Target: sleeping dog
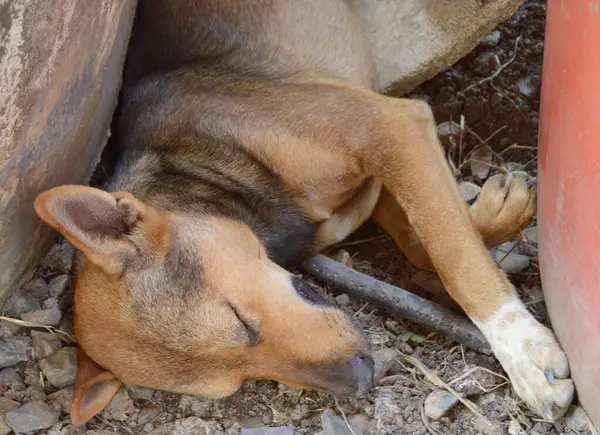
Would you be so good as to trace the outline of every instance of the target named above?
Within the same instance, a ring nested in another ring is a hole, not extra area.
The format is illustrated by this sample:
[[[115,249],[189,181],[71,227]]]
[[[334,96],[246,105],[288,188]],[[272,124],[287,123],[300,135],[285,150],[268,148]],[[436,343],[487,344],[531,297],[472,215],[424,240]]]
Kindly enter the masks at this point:
[[[511,239],[535,214],[536,194],[523,173],[493,176],[485,184],[479,198],[470,208],[461,198],[438,139],[432,112],[424,101],[386,97],[376,92],[375,66],[350,0],[140,0],[130,43],[114,136],[120,150],[119,163],[104,190],[83,186],[58,186],[39,195],[34,204],[38,215],[80,251],[75,276],[75,334],[79,344],[76,389],[71,411],[73,423],[83,423],[102,410],[123,383],[212,398],[230,396],[246,379],[271,379],[296,387],[324,390],[337,395],[364,395],[373,384],[373,362],[366,339],[350,318],[284,267],[342,241],[369,218],[386,231],[415,266],[436,271],[450,294],[485,335],[518,395],[539,415],[553,419],[562,415],[575,394],[568,363],[552,332],[534,319],[488,254],[489,248]]]

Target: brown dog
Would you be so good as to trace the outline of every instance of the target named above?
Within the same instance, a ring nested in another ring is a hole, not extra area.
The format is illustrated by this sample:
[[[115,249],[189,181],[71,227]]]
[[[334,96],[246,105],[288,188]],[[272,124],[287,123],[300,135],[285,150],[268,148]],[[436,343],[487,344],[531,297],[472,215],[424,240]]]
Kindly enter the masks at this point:
[[[437,271],[451,295],[485,334],[520,397],[543,417],[558,418],[570,403],[574,392],[566,358],[551,332],[530,315],[509,282],[491,259],[486,248],[511,239],[535,214],[535,194],[522,174],[491,177],[470,211],[462,200],[438,142],[432,112],[425,102],[391,98],[377,94],[370,51],[349,2],[342,0],[141,0],[130,46],[115,138],[124,150],[123,159],[107,188],[113,194],[85,186],[61,186],[40,194],[34,205],[40,217],[63,234],[82,254],[75,278],[75,333],[79,343],[79,367],[71,420],[80,424],[102,410],[122,383],[214,398],[230,395],[247,379],[268,378],[299,387],[325,390],[339,395],[364,394],[372,384],[373,364],[365,338],[341,310],[323,300],[310,286],[281,267],[344,239],[370,217],[388,232],[416,265]]]

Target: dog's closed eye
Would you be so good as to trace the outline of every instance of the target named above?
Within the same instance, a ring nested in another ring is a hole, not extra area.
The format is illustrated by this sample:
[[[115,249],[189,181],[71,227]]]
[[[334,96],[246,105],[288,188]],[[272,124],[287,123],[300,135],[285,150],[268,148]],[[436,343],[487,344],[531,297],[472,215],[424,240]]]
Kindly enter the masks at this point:
[[[230,307],[238,320],[245,329],[247,333],[248,337],[248,341],[250,345],[256,345],[259,339],[259,335],[255,321],[242,314],[231,304],[229,304]]]

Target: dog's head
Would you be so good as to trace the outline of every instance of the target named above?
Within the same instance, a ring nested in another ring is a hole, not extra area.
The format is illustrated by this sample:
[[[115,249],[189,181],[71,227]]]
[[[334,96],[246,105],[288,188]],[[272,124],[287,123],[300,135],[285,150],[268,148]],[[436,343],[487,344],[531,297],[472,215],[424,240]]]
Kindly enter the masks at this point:
[[[159,210],[141,202],[128,193],[110,193],[84,186],[60,186],[42,194],[35,200],[35,209],[43,220],[64,235],[82,254],[75,277],[75,334],[79,344],[76,389],[71,412],[74,423],[85,422],[101,410],[111,399],[122,383],[212,398],[224,397],[235,392],[246,379],[271,379],[296,387],[325,390],[338,395],[364,394],[372,384],[373,364],[365,338],[340,309],[324,300],[306,283],[288,273],[269,260],[260,243],[247,226],[228,219],[209,216],[200,219]]]

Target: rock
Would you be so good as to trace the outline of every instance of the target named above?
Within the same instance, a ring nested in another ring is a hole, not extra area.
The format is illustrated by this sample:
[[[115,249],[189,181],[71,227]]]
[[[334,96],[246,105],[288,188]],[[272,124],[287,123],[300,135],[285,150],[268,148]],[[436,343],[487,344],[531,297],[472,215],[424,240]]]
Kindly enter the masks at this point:
[[[524,229],[521,231],[527,242],[535,245],[536,247],[538,244],[538,228],[537,226],[533,226]]]
[[[354,263],[353,259],[350,255],[346,250],[340,249],[333,257],[333,259],[343,264],[348,267],[352,268]]]
[[[243,427],[241,431],[241,435],[294,435],[296,429],[291,425],[287,425],[289,426],[271,427],[244,428]]]
[[[135,400],[143,400],[150,401],[152,398],[155,390],[143,387],[126,385],[126,388],[128,392],[130,397]]]
[[[39,361],[39,366],[41,370],[52,385],[58,388],[63,388],[74,384],[76,377],[77,360],[75,347],[66,347],[61,349],[54,354],[46,358]]]
[[[33,357],[37,360],[43,359],[49,356],[54,354],[63,347],[63,343],[56,334],[40,332],[36,331],[32,331],[32,347]]]
[[[9,299],[6,302],[4,306],[4,316],[17,318],[24,313],[35,311],[41,308],[39,301],[34,296],[27,293],[21,288],[13,293]]]
[[[106,407],[103,411],[103,416],[108,419],[119,421],[125,421],[135,410],[133,402],[125,388],[121,388]]]
[[[397,356],[397,352],[393,349],[386,348],[376,351],[372,354],[374,362],[374,382],[376,383],[383,378],[394,363],[394,361]]]
[[[522,431],[520,424],[515,420],[511,420],[509,424],[508,430],[508,434],[511,435],[522,435],[526,434]]]
[[[71,424],[61,429],[63,430],[60,431],[60,435],[85,435],[86,431],[85,425],[71,425]]]
[[[11,322],[4,320],[0,320],[0,338],[3,338],[12,336],[17,334],[23,330],[24,328],[21,326],[13,322]]]
[[[448,412],[452,407],[458,403],[458,399],[451,393],[445,390],[435,390],[429,394],[425,401],[424,407],[425,413],[428,417],[434,420],[438,420]]]
[[[54,411],[45,403],[41,401],[36,401],[27,403],[19,408],[13,410],[7,413],[5,417],[6,423],[12,428],[15,433],[28,433],[51,427],[58,422],[59,418],[58,413]]]
[[[492,31],[490,34],[483,38],[483,42],[489,45],[496,45],[499,41],[501,37],[501,33],[497,30]]]
[[[63,241],[54,245],[43,261],[44,268],[55,273],[67,274],[71,271],[73,262],[73,255],[75,251],[74,247],[70,243]]]
[[[510,173],[515,172],[519,172],[523,171],[524,167],[524,165],[520,163],[516,162],[507,162],[502,165],[502,167],[506,169],[506,171]]]
[[[163,410],[161,406],[150,404],[140,410],[137,420],[138,424],[142,426],[152,422],[161,414]]]
[[[25,292],[35,297],[37,300],[42,301],[49,297],[49,290],[47,284],[43,278],[35,278],[23,286],[24,293]]]
[[[9,337],[5,338],[5,342],[13,346],[20,360],[24,362],[29,360],[32,355],[32,341],[30,337],[24,336],[17,336],[13,337]]]
[[[189,417],[173,422],[164,424],[151,431],[149,435],[220,435],[223,433],[219,428],[217,423],[213,422],[207,422],[198,417]]]
[[[447,121],[441,123],[437,125],[436,129],[439,136],[448,136],[458,134],[460,131],[460,125],[457,123],[453,121]]]
[[[16,364],[21,361],[19,355],[12,344],[8,343],[5,341],[0,341],[0,368],[10,367]]]
[[[61,308],[59,306],[59,300],[55,297],[50,297],[43,302],[42,307],[44,310],[47,309],[55,307]]]
[[[62,311],[57,307],[51,307],[51,308],[29,312],[21,315],[21,319],[30,323],[55,327],[59,325],[62,318]]]
[[[59,329],[64,332],[72,336],[74,335],[73,324],[73,315],[71,314],[65,314],[60,324]]]
[[[493,258],[502,270],[509,274],[513,274],[518,273],[529,267],[530,263],[530,258],[527,256],[519,254],[512,252],[508,254],[495,248],[492,251],[492,256]]]
[[[480,193],[482,189],[481,187],[473,183],[463,181],[458,184],[458,188],[461,195],[466,202],[471,203],[477,198]]]
[[[323,431],[323,435],[352,435],[353,431],[357,435],[364,435],[368,433],[370,422],[368,418],[362,415],[355,415],[348,417],[348,423],[352,429],[351,431],[345,421],[340,417],[336,415],[333,411],[327,409],[322,413],[321,418]]]
[[[565,418],[566,423],[569,428],[576,432],[587,432],[590,427],[590,421],[588,416],[584,410],[579,406],[571,405],[566,413]]]
[[[51,407],[56,410],[64,414],[69,414],[74,393],[74,387],[68,387],[57,391],[47,396],[48,402]]]
[[[67,290],[69,289],[70,285],[71,279],[70,275],[59,275],[51,280],[49,284],[49,293],[51,297],[59,298],[64,295]]]
[[[14,368],[6,368],[0,371],[0,387],[5,387],[13,389],[17,391],[23,390],[27,387],[24,383],[22,378]]]
[[[15,401],[2,397],[0,397],[0,435],[6,435],[12,432],[12,429],[8,425],[5,420],[5,414],[21,406],[21,404]]]
[[[520,93],[528,97],[529,97],[533,96],[536,90],[532,82],[533,82],[533,78],[531,76],[527,76],[529,77],[522,78],[518,80],[517,84],[518,90],[519,88]]]

